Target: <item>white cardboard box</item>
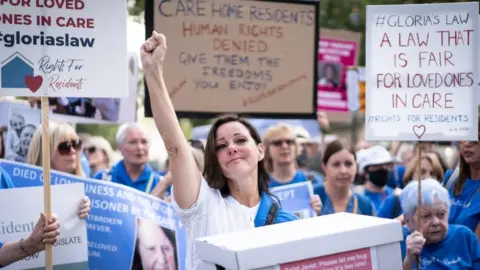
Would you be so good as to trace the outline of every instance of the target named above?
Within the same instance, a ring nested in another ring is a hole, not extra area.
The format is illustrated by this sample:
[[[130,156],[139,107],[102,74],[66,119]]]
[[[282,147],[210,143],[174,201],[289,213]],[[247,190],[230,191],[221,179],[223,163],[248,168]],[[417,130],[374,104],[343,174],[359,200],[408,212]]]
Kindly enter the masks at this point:
[[[355,270],[402,270],[400,243],[403,239],[401,225],[398,221],[367,216],[344,213],[334,214],[274,225],[243,231],[196,239],[196,250],[199,256],[203,261],[203,270],[215,270],[217,265],[227,270]]]

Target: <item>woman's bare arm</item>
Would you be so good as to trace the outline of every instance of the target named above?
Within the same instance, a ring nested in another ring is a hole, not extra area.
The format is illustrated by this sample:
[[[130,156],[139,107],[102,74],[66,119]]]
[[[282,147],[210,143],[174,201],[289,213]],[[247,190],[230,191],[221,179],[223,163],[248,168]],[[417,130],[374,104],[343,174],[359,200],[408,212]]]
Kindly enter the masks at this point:
[[[145,77],[148,86],[151,105],[155,123],[162,138],[169,156],[175,200],[178,206],[183,209],[188,209],[197,201],[201,180],[201,175],[198,170],[187,141],[184,136],[175,113],[163,76],[162,64],[166,51],[166,38],[162,35],[154,32],[150,38],[142,45],[141,54]]]

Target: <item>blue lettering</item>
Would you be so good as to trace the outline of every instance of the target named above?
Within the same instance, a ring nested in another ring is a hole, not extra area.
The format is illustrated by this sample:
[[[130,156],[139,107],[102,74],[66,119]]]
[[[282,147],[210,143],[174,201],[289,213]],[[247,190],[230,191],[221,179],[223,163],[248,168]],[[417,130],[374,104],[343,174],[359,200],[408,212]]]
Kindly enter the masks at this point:
[[[419,122],[420,120],[420,115],[408,115],[407,118],[408,122]]]
[[[211,7],[212,17],[227,18],[243,19],[243,5],[237,4],[218,4],[214,2],[213,1]]]
[[[424,115],[424,122],[433,123],[462,123],[470,121],[468,115]]]
[[[168,4],[174,4],[169,0],[162,0],[159,4],[158,9],[160,14],[165,17],[177,16],[182,15],[188,17],[188,16],[199,17],[205,16],[205,0],[180,0],[176,1],[176,6],[172,11],[168,12],[170,9]]]
[[[369,115],[367,118],[367,123],[394,123],[402,121],[400,115]]]

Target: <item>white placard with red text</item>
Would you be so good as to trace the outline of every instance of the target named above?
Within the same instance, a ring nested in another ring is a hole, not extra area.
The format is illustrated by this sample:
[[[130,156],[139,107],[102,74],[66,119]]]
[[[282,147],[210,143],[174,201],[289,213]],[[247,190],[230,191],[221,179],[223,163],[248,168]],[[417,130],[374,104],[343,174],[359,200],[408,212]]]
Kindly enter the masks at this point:
[[[478,129],[477,98],[479,67],[478,63],[479,51],[478,28],[479,30],[478,2],[437,4],[372,6],[367,7],[366,51],[367,55],[366,68],[366,139],[370,141],[389,140],[420,141],[441,141],[478,140]]]
[[[49,1],[45,0],[0,0],[0,96],[38,96],[61,97],[101,97],[105,98],[118,97],[128,97],[127,74],[125,67],[127,63],[126,27],[127,1],[107,0],[98,1],[76,0]]]

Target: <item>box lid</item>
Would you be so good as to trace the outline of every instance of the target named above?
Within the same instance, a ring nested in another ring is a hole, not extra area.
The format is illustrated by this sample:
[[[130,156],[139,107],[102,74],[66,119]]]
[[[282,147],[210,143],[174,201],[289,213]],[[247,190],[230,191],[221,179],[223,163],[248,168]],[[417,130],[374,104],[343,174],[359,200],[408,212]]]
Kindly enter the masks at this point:
[[[284,223],[242,231],[196,239],[196,250],[200,258],[205,261],[214,263],[230,269],[252,269],[269,266],[348,251],[402,241],[403,235],[400,222],[394,220],[347,213],[334,214]]]

